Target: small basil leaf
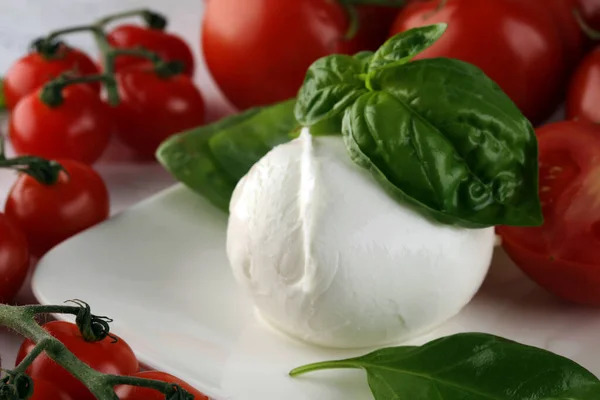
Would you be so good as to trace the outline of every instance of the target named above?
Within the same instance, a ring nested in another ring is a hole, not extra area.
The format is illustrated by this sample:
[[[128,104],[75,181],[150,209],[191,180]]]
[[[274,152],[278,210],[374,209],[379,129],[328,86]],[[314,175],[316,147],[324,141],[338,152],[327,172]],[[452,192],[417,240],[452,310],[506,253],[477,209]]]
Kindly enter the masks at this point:
[[[463,333],[435,340],[420,347],[395,347],[381,349],[361,357],[337,361],[327,361],[300,367],[290,372],[292,376],[323,369],[347,368],[364,369],[372,392],[376,400],[408,399],[413,400],[542,400],[559,396],[566,391],[583,390],[600,382],[593,374],[571,360],[542,349],[525,345],[492,335],[477,333]],[[588,400],[588,398],[575,398],[579,400]]]
[[[295,114],[298,121],[305,126],[310,126],[324,119],[332,117],[340,113],[359,96],[366,91],[364,82],[360,77],[364,70],[364,53],[357,58],[345,55],[333,55],[322,58],[313,63],[307,72],[304,83],[298,94]]]
[[[396,35],[386,41],[375,53],[370,63],[369,70],[374,71],[384,68],[401,65],[407,63],[415,56],[429,47],[443,35],[447,27],[445,23],[430,25],[411,29]]]
[[[299,127],[293,115],[295,100],[290,100],[270,107],[254,108],[211,124],[192,129],[173,136],[162,143],[157,152],[157,158],[165,168],[179,181],[206,198],[223,211],[228,212],[229,202],[236,184],[250,168],[257,161],[276,145],[292,139],[291,132]]]
[[[532,127],[511,100],[479,69],[469,64],[450,59],[431,59],[412,62],[399,67],[382,69],[373,75],[372,81],[379,90],[360,97],[346,112],[342,130],[354,162],[370,170],[383,187],[402,201],[419,206],[424,213],[443,223],[475,228],[497,225],[530,226],[541,224],[543,219],[538,194],[537,141]]]

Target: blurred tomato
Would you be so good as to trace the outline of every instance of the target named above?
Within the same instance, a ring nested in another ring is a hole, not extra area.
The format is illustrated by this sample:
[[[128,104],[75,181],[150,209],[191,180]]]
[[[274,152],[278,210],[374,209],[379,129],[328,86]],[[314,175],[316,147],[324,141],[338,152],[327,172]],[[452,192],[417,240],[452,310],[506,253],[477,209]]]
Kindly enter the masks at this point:
[[[596,123],[600,123],[600,47],[586,56],[574,74],[571,81],[567,98],[567,117],[570,119],[581,119]]]
[[[560,35],[550,15],[540,11],[537,7],[522,0],[450,0],[438,10],[439,0],[427,0],[409,4],[401,11],[392,29],[392,33],[396,33],[420,26],[443,22],[449,23],[448,30],[440,40],[419,55],[415,59],[442,57],[456,58],[473,64],[479,67],[502,88],[533,123],[539,123],[548,117],[557,107],[565,78],[566,62]]]
[[[233,105],[240,109],[269,104],[294,97],[301,85],[310,64],[319,58],[333,53],[352,54],[358,51],[357,43],[346,41],[345,36],[349,29],[349,21],[345,9],[335,1],[323,0],[284,1],[280,0],[207,0],[205,10],[202,37],[202,46],[207,65],[218,86]]]

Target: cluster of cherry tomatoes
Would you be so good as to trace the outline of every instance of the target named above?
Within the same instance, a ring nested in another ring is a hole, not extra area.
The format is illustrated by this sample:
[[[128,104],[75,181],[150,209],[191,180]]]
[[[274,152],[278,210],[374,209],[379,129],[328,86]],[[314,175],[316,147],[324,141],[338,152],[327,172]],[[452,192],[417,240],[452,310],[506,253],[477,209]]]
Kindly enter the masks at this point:
[[[71,84],[62,89],[61,100],[55,104],[50,103],[41,95],[43,87],[50,81],[59,77],[96,76],[102,74],[102,62],[96,63],[85,53],[62,42],[33,51],[13,64],[4,77],[4,95],[7,107],[10,111],[8,135],[17,154],[34,155],[50,159],[70,159],[90,164],[98,160],[106,149],[112,136],[115,135],[142,159],[152,159],[157,146],[170,135],[203,124],[205,111],[203,97],[192,81],[194,69],[194,59],[190,48],[180,37],[160,29],[128,24],[117,27],[104,36],[104,40],[114,49],[132,49],[143,48],[157,55],[164,61],[179,61],[182,67],[180,73],[160,74],[145,58],[128,55],[115,57],[114,73],[120,102],[112,108],[100,93],[101,85],[97,82]]]
[[[122,375],[162,381],[177,384],[189,393],[193,395],[195,400],[208,400],[208,398],[185,382],[178,378],[166,373],[157,371],[140,371],[140,365],[131,348],[124,340],[114,335],[107,337],[100,341],[85,341],[77,325],[63,321],[52,321],[43,325],[44,329],[60,341],[79,359],[94,369],[104,374]],[[27,375],[32,377],[34,392],[30,400],[96,400],[91,392],[78,380],[66,370],[53,361],[45,354],[40,354],[26,370]],[[118,386],[115,390],[120,400],[163,400],[166,395],[152,389],[130,386]],[[16,364],[20,363],[35,347],[34,343],[26,339],[21,346],[17,355]]]
[[[12,146],[19,157],[8,161],[2,152],[0,166],[17,169],[21,173],[9,193],[4,215],[0,213],[0,272],[0,302],[8,302],[15,296],[26,278],[31,257],[38,258],[60,242],[106,219],[109,215],[109,193],[102,179],[91,166],[105,151],[114,133],[142,158],[152,157],[159,144],[170,135],[201,124],[204,118],[203,98],[191,79],[194,69],[194,60],[190,48],[182,39],[161,29],[134,25],[120,25],[103,37],[107,45],[115,49],[132,49],[143,48],[155,54],[164,62],[175,61],[180,63],[180,73],[162,74],[143,58],[126,55],[115,57],[114,78],[120,102],[112,108],[102,94],[100,81],[74,83],[58,88],[58,102],[49,102],[43,91],[55,82],[102,75],[100,63],[96,63],[86,54],[59,41],[37,47],[12,65],[3,80],[4,99],[10,112],[8,133]]]

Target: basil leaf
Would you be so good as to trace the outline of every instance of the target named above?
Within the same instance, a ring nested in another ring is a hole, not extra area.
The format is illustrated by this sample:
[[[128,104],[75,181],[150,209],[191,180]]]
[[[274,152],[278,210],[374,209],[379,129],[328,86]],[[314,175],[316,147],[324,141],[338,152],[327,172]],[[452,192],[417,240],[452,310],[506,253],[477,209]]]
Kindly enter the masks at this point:
[[[252,118],[246,119],[232,127],[219,130],[209,140],[209,147],[213,155],[219,162],[223,170],[237,182],[248,172],[253,165],[277,145],[290,141],[295,130],[299,131],[300,127],[294,116],[295,99],[288,101],[263,109]]]
[[[408,62],[419,53],[423,51],[434,43],[443,35],[447,28],[447,24],[443,23],[436,24],[408,30],[401,34],[390,39],[381,46],[375,53],[370,63],[369,68],[370,71],[375,71],[379,69],[402,65]]]
[[[199,127],[173,136],[162,143],[157,152],[157,158],[166,169],[178,180],[194,191],[204,196],[217,207],[228,213],[229,202],[236,184],[260,158],[277,145],[291,140],[293,131],[300,128],[293,115],[295,100],[289,100],[272,106],[251,109],[239,114],[231,116],[209,125]]]
[[[566,392],[560,395],[549,398],[542,399],[544,400],[596,400],[600,399],[600,383],[596,383],[591,385],[580,388],[573,389]]]
[[[498,225],[528,226],[539,225],[543,220],[538,194],[537,141],[532,127],[511,100],[480,69],[461,61],[449,59],[429,59],[413,62],[399,67],[382,69],[373,74],[372,83],[380,90],[363,95],[346,111],[342,131],[349,151],[353,160],[371,172],[387,191],[403,202],[418,206],[422,212],[442,223],[474,228]]]
[[[295,376],[308,372],[327,369],[346,368],[364,369],[372,392],[376,400],[408,399],[413,400],[537,400],[550,399],[568,390],[583,390],[600,382],[593,374],[571,360],[547,351],[488,334],[476,333],[463,333],[435,340],[420,347],[396,347],[381,349],[361,357],[337,361],[327,361],[296,368],[289,374]]]
[[[368,59],[368,54],[361,53],[358,58],[345,55],[334,55],[319,59],[311,65],[307,72],[304,83],[299,92],[295,112],[297,120],[305,126],[310,126],[324,119],[331,118],[340,113],[358,97],[367,91],[363,81],[360,77],[365,69],[365,59]]]

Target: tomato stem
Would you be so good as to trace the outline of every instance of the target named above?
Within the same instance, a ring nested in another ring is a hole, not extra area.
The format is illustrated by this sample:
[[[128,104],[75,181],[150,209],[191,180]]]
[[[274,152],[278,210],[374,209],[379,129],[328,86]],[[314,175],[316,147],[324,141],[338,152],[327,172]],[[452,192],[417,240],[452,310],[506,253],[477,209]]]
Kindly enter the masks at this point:
[[[27,174],[43,185],[52,185],[57,182],[61,172],[68,173],[58,162],[44,159],[39,157],[29,156],[23,156],[10,159],[3,157],[0,161],[0,168],[5,168],[10,169]]]
[[[595,40],[600,40],[600,31],[598,31],[594,29],[589,25],[587,23],[584,19],[579,10],[575,8],[572,12],[581,30],[591,39],[597,41]]]
[[[36,313],[72,313],[76,309],[79,314],[83,308],[89,314],[92,321],[106,318],[92,315],[89,311],[89,306],[81,301],[73,300],[79,306],[41,305],[15,306],[0,304],[0,325],[6,327],[31,340],[36,345],[31,353],[12,371],[7,371],[7,376],[0,381],[0,398],[27,400],[33,392],[33,381],[23,373],[40,354],[44,353],[85,385],[97,400],[118,400],[114,387],[118,385],[130,385],[153,389],[165,394],[167,400],[190,400],[194,397],[178,385],[161,381],[128,376],[119,376],[101,373],[93,369],[79,359],[61,342],[41,327],[35,320]]]
[[[138,16],[142,17],[142,18],[148,27],[153,29],[164,30],[166,27],[168,22],[166,18],[161,14],[155,12],[148,9],[137,9],[133,10],[112,14],[99,19],[96,23],[97,26],[102,27],[116,20],[131,17]]]

